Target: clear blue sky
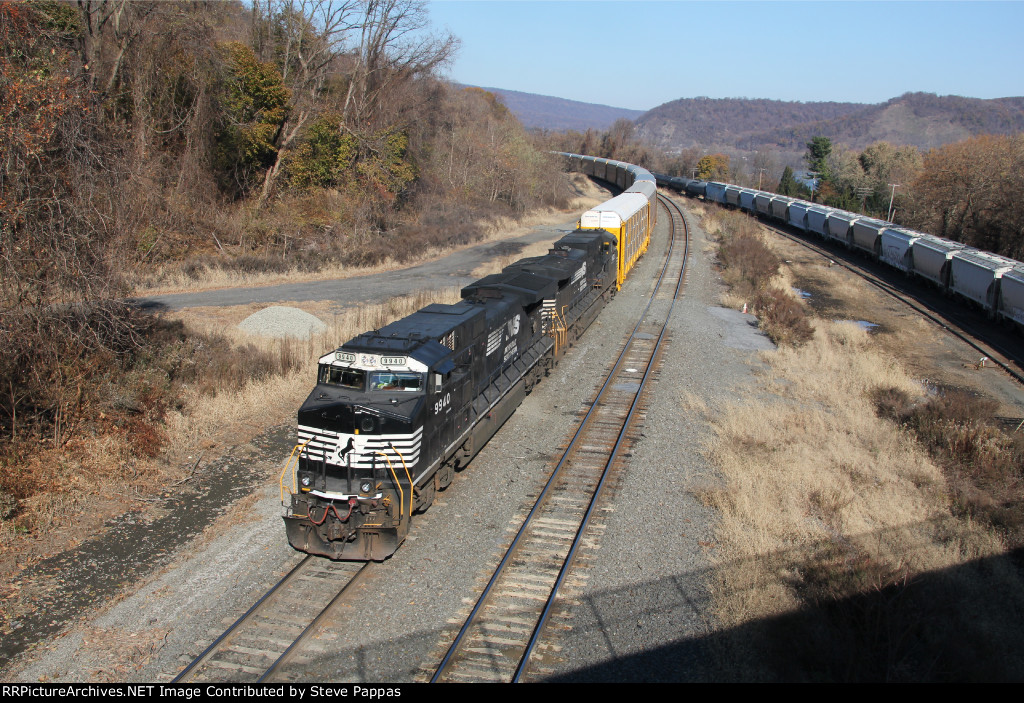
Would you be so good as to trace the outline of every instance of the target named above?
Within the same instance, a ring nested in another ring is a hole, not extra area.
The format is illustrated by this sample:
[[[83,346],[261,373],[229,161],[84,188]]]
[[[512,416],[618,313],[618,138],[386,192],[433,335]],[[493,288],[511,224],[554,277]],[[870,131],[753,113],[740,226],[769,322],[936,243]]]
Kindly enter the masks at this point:
[[[434,29],[446,28],[463,41],[448,77],[462,83],[515,90],[634,109],[646,110],[676,98],[701,96],[879,103],[910,90],[986,98],[1024,95],[1024,2],[914,2],[748,1],[744,2],[664,0],[660,2],[435,0],[428,5]]]

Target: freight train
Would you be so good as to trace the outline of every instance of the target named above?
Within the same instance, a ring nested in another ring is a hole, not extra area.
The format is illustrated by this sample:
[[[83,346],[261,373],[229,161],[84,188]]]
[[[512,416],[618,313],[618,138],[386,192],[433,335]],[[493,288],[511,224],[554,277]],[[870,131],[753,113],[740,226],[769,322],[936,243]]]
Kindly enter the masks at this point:
[[[461,301],[452,305],[434,304],[377,330],[365,332],[319,358],[316,385],[298,411],[298,441],[280,477],[287,538],[295,549],[337,560],[382,560],[390,556],[406,538],[414,514],[427,510],[436,494],[451,484],[455,472],[468,463],[597,316],[647,248],[657,215],[657,186],[654,176],[642,168],[607,159],[563,154],[567,167],[613,183],[624,192],[581,215],[576,230],[558,240],[546,255],[523,259],[461,289]]]
[[[940,237],[903,228],[893,223],[777,194],[719,182],[697,180],[656,174],[657,183],[661,186],[747,212],[836,242],[902,272],[928,281],[947,293],[964,299],[983,310],[988,317],[999,318],[1020,328],[1024,327],[1024,263],[977,249]]]

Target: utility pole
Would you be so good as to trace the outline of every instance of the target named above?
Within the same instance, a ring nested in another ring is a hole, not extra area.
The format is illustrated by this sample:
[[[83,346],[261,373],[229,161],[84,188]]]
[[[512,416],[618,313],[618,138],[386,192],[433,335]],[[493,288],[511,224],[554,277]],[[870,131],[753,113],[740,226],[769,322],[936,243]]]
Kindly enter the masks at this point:
[[[887,215],[887,221],[891,222],[892,212],[894,197],[895,188],[900,186],[902,184],[889,184],[892,188],[892,189],[889,207]]]

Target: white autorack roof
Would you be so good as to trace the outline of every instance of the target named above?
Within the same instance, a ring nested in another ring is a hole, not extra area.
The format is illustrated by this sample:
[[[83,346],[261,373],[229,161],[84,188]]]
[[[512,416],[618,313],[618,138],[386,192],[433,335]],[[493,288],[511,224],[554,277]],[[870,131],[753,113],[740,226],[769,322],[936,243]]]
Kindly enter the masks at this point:
[[[580,226],[584,228],[599,228],[610,227],[617,228],[621,227],[622,223],[641,210],[648,202],[647,198],[637,193],[623,193],[593,209],[586,212],[581,217]]]

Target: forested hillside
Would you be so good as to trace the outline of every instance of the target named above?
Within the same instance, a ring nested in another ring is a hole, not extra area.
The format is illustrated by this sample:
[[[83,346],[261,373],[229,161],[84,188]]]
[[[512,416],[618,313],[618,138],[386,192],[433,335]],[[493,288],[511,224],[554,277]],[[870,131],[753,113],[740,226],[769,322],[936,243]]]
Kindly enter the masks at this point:
[[[407,258],[436,246],[463,243],[477,237],[484,218],[519,215],[539,205],[562,203],[568,191],[550,157],[532,148],[522,127],[493,95],[481,90],[453,88],[437,75],[458,48],[457,38],[430,30],[426,4],[413,0],[253,0],[249,2],[131,2],[127,0],[0,2],[0,332],[0,521],[17,514],[29,496],[90,468],[103,471],[91,442],[125,442],[131,451],[113,453],[121,471],[137,457],[157,453],[163,440],[159,422],[168,408],[178,407],[180,384],[203,383],[204,374],[244,380],[290,362],[231,352],[224,339],[196,339],[177,326],[140,314],[123,297],[175,271],[199,279],[213,270],[314,270],[328,264],[357,265]]]
[[[675,100],[652,109],[637,120],[637,129],[641,138],[665,149],[677,149],[696,146],[710,148],[722,146],[737,147],[752,135],[783,127],[792,127],[826,121],[852,114],[867,106],[855,103],[811,102],[790,102],[762,99],[744,99],[740,98],[718,99],[700,97]]]
[[[484,88],[498,96],[501,100],[527,129],[566,130],[608,129],[618,119],[635,120],[645,113],[641,110],[634,110],[509,90],[493,88]]]
[[[863,148],[876,141],[883,140],[894,144],[913,146],[923,150],[942,146],[983,134],[1008,135],[1024,131],[1024,97],[1014,97],[986,100],[956,96],[939,96],[928,93],[908,93],[879,105],[865,106],[862,110],[839,118],[796,127],[788,126],[749,137],[749,144],[773,144],[783,149],[798,148],[812,136],[821,135],[854,148]]]
[[[822,136],[856,149],[862,149],[879,140],[928,149],[982,134],[1013,134],[1024,130],[1024,98],[1016,97],[988,100],[921,93],[908,93],[878,105],[818,102],[788,102],[765,100],[696,98],[673,101],[653,109],[637,120],[638,132],[642,138],[662,148],[674,150],[697,146],[707,149],[723,148],[750,151],[774,149],[786,152],[802,151],[807,140],[814,136]]]

